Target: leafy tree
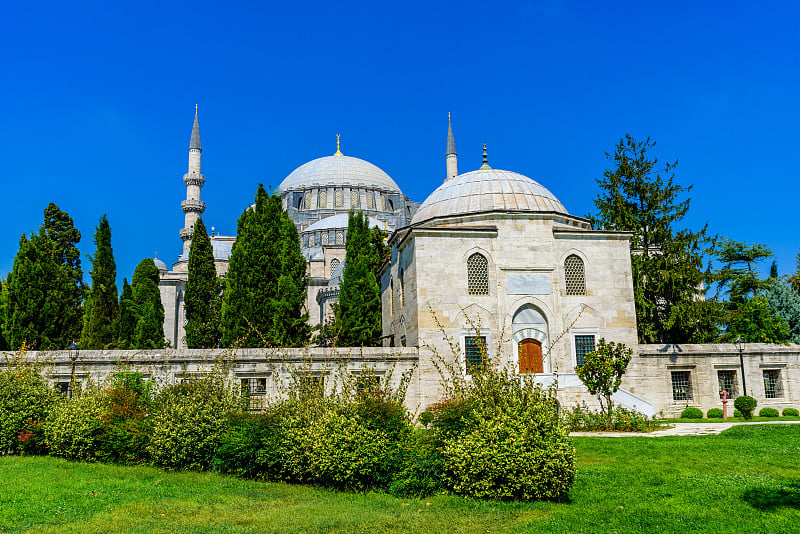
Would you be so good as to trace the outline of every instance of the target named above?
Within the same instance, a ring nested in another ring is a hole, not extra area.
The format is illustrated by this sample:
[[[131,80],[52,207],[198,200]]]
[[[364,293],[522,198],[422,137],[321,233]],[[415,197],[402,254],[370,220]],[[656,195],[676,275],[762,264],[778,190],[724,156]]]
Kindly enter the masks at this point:
[[[722,266],[713,276],[718,283],[718,294],[725,291],[731,301],[741,301],[749,297],[758,296],[760,290],[766,287],[767,281],[761,279],[758,272],[755,268],[758,263],[773,256],[772,251],[764,244],[751,244],[744,242],[737,242],[727,238],[723,238],[717,241],[711,251]]]
[[[703,342],[714,338],[717,331],[716,323],[720,312],[717,302],[702,300],[702,288],[707,275],[703,270],[703,250],[708,240],[705,227],[699,232],[675,229],[688,212],[690,199],[680,200],[680,196],[692,190],[675,183],[673,171],[678,162],[659,165],[657,158],[651,158],[646,151],[656,145],[650,138],[640,142],[628,135],[617,144],[614,155],[606,153],[606,157],[614,163],[614,167],[605,171],[603,178],[597,180],[600,192],[594,203],[599,212],[591,219],[597,227],[609,230],[632,232],[630,246],[639,339],[641,343],[684,342]]]
[[[8,300],[8,285],[6,280],[0,277],[0,350],[6,350],[9,348],[6,340],[6,332],[8,328],[8,318],[7,314]]]
[[[789,282],[791,286],[795,292],[800,293],[800,252],[798,252],[796,256],[796,270],[794,274],[789,278]]]
[[[62,349],[79,338],[83,312],[82,291],[82,275],[79,252],[76,246],[80,239],[80,232],[75,228],[69,215],[52,203],[44,211],[44,222],[38,234],[32,234],[30,240],[23,234],[20,240],[20,247],[11,272],[8,277],[5,305],[6,323],[6,339],[11,347],[19,347],[24,340],[31,346],[41,349]]]
[[[119,302],[119,310],[120,314],[118,347],[121,349],[129,349],[133,347],[133,343],[134,331],[137,323],[136,310],[136,305],[133,299],[133,293],[132,288],[125,277],[123,280],[123,290]]]
[[[94,235],[96,249],[94,257],[90,257],[92,264],[92,283],[88,298],[81,343],[81,348],[92,349],[100,349],[112,347],[117,341],[117,331],[119,319],[116,278],[116,267],[111,244],[111,229],[106,215],[102,215]]]
[[[335,322],[339,332],[339,344],[345,346],[375,346],[381,333],[381,309],[380,292],[375,272],[380,260],[379,254],[372,242],[372,233],[369,228],[367,217],[361,212],[349,214],[346,247],[346,257],[338,304],[334,305]]]
[[[390,258],[391,249],[386,243],[387,233],[384,231],[376,227],[372,227],[370,230],[370,241],[375,254],[373,259],[374,261],[373,271],[377,281],[380,281],[380,270],[383,263]]]
[[[770,270],[769,278],[772,279],[777,279],[779,275],[778,276],[778,271],[777,262],[773,261],[771,265]]]
[[[219,345],[221,338],[221,284],[217,277],[215,268],[212,244],[202,219],[198,219],[194,227],[188,262],[188,278],[184,297],[186,321],[186,340],[188,348],[214,348]]]
[[[254,205],[246,210],[238,220],[237,239],[234,245],[226,279],[227,284],[223,301],[222,315],[223,345],[250,347],[273,346],[300,346],[307,342],[309,333],[308,327],[299,323],[307,321],[307,315],[301,310],[306,287],[305,260],[300,252],[299,241],[296,230],[287,226],[293,224],[284,211],[279,196],[269,196],[260,183]]]
[[[583,365],[575,370],[580,379],[587,387],[592,395],[597,395],[600,401],[602,410],[611,418],[613,406],[611,396],[620,388],[621,380],[632,357],[633,351],[622,343],[606,342],[604,338],[601,338],[595,351],[585,354]]]
[[[133,300],[135,304],[136,325],[133,334],[132,348],[141,349],[164,348],[163,326],[164,322],[164,312],[158,287],[159,277],[159,272],[152,258],[145,258],[137,266],[134,272],[131,285]]]
[[[800,295],[793,290],[789,284],[782,279],[778,278],[773,278],[768,286],[765,295],[771,309],[773,313],[785,321],[789,329],[789,340],[793,343],[800,343]]]

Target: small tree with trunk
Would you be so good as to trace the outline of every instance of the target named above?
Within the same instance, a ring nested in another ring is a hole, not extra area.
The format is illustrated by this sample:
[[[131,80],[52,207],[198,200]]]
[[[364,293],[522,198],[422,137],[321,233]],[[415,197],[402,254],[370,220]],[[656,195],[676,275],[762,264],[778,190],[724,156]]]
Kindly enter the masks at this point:
[[[579,378],[587,387],[592,395],[597,395],[601,405],[601,409],[610,419],[613,407],[611,397],[619,389],[622,378],[632,357],[633,351],[622,343],[606,342],[604,338],[601,338],[595,351],[585,354],[583,365],[576,370]]]

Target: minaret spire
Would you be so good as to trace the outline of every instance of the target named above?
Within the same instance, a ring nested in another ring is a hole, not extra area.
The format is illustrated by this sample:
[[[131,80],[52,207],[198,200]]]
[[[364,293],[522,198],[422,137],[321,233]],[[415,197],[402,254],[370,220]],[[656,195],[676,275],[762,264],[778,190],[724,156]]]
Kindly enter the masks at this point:
[[[179,232],[183,243],[183,253],[188,254],[191,243],[191,239],[195,223],[205,210],[205,203],[201,201],[201,189],[206,179],[201,173],[201,147],[198,117],[198,107],[196,104],[194,121],[190,141],[188,171],[184,176],[187,192],[186,200],[180,203],[185,216],[185,227]]]
[[[446,158],[447,180],[458,175],[457,162],[457,157],[450,114],[448,111],[448,124],[447,147]]]

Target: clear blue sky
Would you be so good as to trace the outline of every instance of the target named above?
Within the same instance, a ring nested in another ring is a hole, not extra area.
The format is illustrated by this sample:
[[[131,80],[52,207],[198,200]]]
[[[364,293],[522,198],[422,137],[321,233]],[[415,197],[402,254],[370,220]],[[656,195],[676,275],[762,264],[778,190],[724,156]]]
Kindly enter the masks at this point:
[[[696,229],[708,221],[710,231],[742,241],[766,243],[776,254],[782,274],[794,269],[794,256],[800,246],[797,229],[800,99],[800,8],[796,2],[575,2],[364,2],[79,2],[6,3],[0,12],[0,103],[0,175],[1,185],[0,275],[10,271],[21,233],[39,228],[44,207],[52,201],[71,214],[83,235],[82,254],[93,254],[92,234],[100,216],[108,212],[120,284],[141,259],[156,254],[170,265],[179,255],[187,153],[195,102],[199,104],[203,154],[205,222],[225,234],[234,234],[238,215],[252,201],[258,181],[274,187],[299,164],[335,152],[335,134],[342,133],[342,152],[371,161],[389,173],[412,200],[422,201],[444,178],[447,113],[452,112],[461,172],[479,167],[482,141],[488,143],[490,165],[528,175],[550,189],[574,215],[592,212],[596,181],[608,165],[605,156],[625,133],[657,140],[656,154],[664,161],[678,159],[677,182],[694,186],[688,226]]]

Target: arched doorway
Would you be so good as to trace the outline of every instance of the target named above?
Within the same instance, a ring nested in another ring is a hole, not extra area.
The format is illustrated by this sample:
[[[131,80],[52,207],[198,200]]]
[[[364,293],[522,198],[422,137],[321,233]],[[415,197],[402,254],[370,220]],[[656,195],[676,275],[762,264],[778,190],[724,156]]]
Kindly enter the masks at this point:
[[[532,338],[525,338],[518,343],[519,374],[543,373],[542,347],[541,342]]]

